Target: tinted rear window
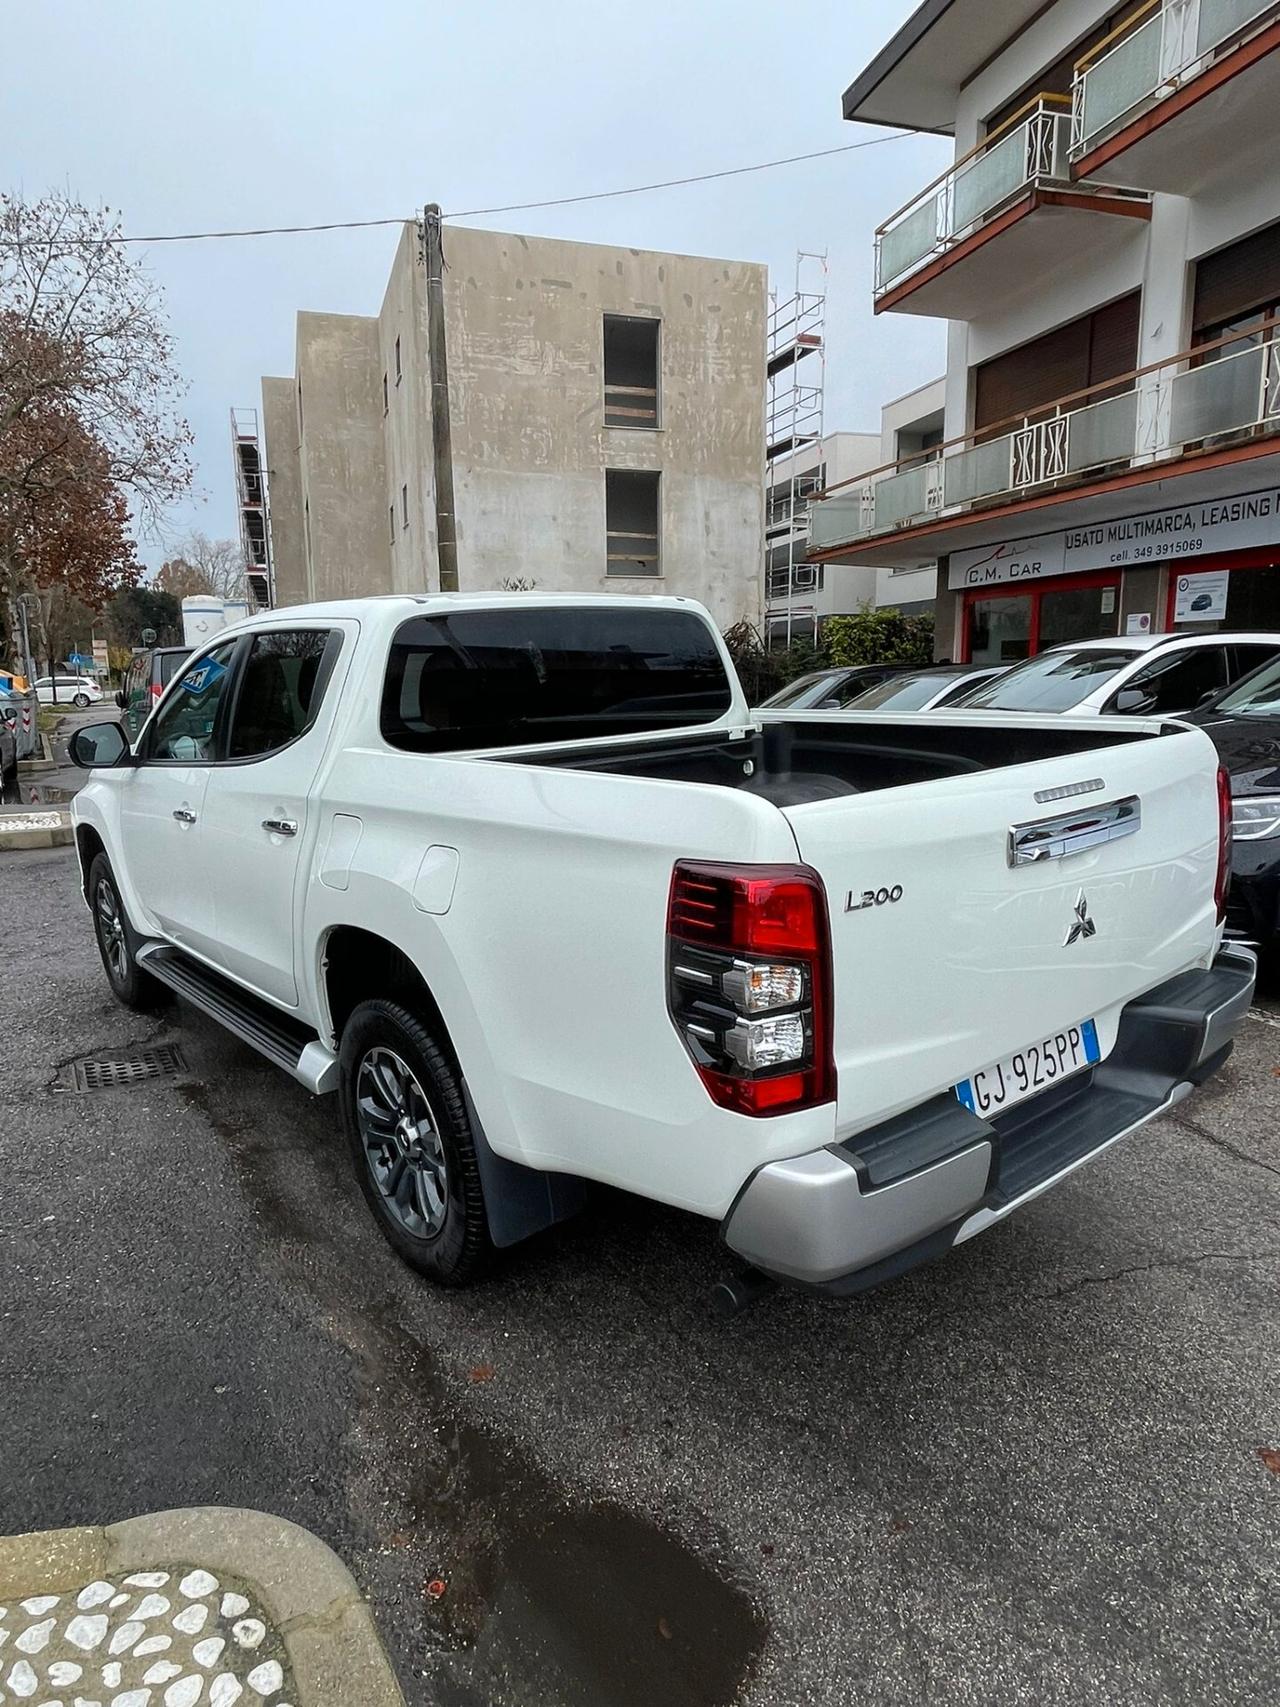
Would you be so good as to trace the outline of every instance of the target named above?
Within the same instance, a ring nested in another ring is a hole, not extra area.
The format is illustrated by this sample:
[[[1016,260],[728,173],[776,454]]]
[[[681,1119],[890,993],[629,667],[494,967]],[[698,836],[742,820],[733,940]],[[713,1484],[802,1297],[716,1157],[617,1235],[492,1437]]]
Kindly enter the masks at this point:
[[[174,650],[162,653],[158,655],[159,673],[159,682],[161,686],[167,685],[186,658],[190,656],[189,651]]]
[[[953,678],[945,674],[924,674],[919,676],[894,678],[871,688],[849,702],[845,709],[870,710],[874,709],[907,711],[921,708]]]
[[[700,617],[680,611],[566,607],[481,610],[415,618],[401,626],[393,639],[381,706],[381,730],[389,744],[412,751],[431,752],[565,741],[714,722],[731,707],[731,690],[712,631]]]

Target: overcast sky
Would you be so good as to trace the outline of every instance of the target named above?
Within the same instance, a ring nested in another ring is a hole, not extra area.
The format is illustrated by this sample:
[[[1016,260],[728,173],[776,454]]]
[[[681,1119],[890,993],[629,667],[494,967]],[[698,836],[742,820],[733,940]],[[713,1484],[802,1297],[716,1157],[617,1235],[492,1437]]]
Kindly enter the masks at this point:
[[[914,0],[647,0],[646,5],[524,0],[373,0],[337,6],[326,0],[43,0],[7,12],[8,63],[0,90],[0,154],[6,186],[34,197],[54,184],[121,210],[128,230],[145,233],[406,215],[432,199],[447,211],[616,188],[844,144],[884,133],[841,120],[840,92],[913,8]],[[932,378],[944,365],[943,323],[870,312],[872,230],[943,167],[946,145],[916,136],[820,162],[616,200],[470,221],[490,228],[767,262],[773,282],[790,292],[797,248],[829,251],[827,428],[877,429],[880,404]],[[144,258],[164,289],[196,439],[197,490],[170,522],[170,541],[194,526],[217,536],[236,532],[227,411],[258,404],[260,375],[291,373],[296,309],[377,312],[398,234],[387,230],[153,246]],[[159,562],[164,542],[143,542],[144,559]]]

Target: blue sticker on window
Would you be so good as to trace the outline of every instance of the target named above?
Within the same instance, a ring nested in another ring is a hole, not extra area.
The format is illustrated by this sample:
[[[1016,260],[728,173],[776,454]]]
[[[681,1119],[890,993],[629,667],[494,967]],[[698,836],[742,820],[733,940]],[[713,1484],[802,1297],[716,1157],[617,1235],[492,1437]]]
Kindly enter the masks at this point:
[[[207,658],[183,676],[181,684],[182,688],[193,695],[201,695],[222,676],[226,673],[227,666],[211,658]]]

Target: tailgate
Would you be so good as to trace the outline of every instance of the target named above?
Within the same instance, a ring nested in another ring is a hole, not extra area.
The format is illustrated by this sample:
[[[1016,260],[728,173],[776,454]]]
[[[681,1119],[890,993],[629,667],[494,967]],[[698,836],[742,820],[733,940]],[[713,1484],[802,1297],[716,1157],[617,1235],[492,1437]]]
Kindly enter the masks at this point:
[[[1218,843],[1215,748],[1201,731],[1187,730],[1052,759],[786,809],[802,859],[820,873],[829,895],[834,969],[834,1046],[838,1077],[837,1131],[841,1137],[901,1111],[1060,1030],[1094,1018],[1103,1059],[1114,1044],[1121,1006],[1161,981],[1210,957],[1218,937],[1214,893]],[[1077,828],[1125,801],[1117,814],[1130,834],[1063,853],[1055,824],[1042,837],[1035,827],[1049,819]],[[1029,863],[1011,864],[1011,831],[1024,826],[1054,854]],[[1104,787],[1053,801],[1053,791],[1098,778]]]

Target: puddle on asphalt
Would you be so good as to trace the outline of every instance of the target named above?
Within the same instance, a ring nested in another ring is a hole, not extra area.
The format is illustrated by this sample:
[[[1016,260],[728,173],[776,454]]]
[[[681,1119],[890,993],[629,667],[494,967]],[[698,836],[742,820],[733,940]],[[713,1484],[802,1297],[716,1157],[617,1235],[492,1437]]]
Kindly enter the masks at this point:
[[[309,1293],[326,1333],[349,1351],[359,1372],[361,1445],[348,1486],[352,1520],[379,1533],[384,1543],[357,1568],[411,1696],[421,1686],[433,1707],[729,1707],[753,1675],[768,1634],[767,1622],[746,1586],[728,1569],[719,1569],[661,1526],[612,1503],[573,1504],[575,1492],[549,1478],[518,1443],[476,1425],[456,1391],[443,1380],[430,1350],[405,1326],[393,1302],[352,1262],[350,1249],[328,1232],[334,1221],[308,1213],[303,1157],[314,1162],[326,1193],[347,1182],[339,1149],[273,1137],[195,1084],[178,1093],[220,1132],[268,1228],[268,1249],[282,1259],[297,1290]],[[437,1572],[447,1577],[447,1594],[434,1605],[422,1591]]]
[[[440,1692],[442,1707],[469,1707],[478,1702],[535,1702],[548,1707],[730,1707],[751,1672],[766,1635],[763,1619],[744,1590],[723,1578],[675,1539],[614,1505],[564,1513],[510,1541],[472,1652],[459,1658],[455,1680]]]

